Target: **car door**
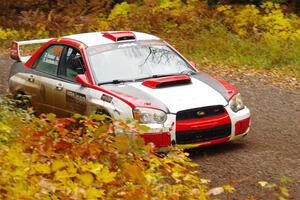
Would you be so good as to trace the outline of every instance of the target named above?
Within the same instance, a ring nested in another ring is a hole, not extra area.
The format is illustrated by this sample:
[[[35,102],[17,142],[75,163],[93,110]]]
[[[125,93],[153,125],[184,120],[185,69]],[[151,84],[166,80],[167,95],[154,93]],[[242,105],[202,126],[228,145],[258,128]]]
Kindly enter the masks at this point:
[[[60,102],[55,104],[60,110],[64,110],[68,114],[78,113],[85,114],[87,107],[87,95],[89,92],[89,88],[84,87],[75,81],[75,77],[79,74],[84,74],[86,68],[84,64],[82,56],[80,52],[77,48],[70,46],[65,46],[61,59],[58,72],[58,79],[56,83],[56,88],[52,94],[58,98]]]
[[[42,54],[38,59],[33,67],[38,77],[41,86],[41,95],[43,100],[40,105],[39,109],[44,112],[53,112],[59,114],[63,114],[63,110],[59,109],[58,104],[62,104],[64,100],[61,96],[56,96],[56,91],[62,91],[62,85],[58,79],[58,68],[61,58],[62,53],[65,46],[60,44],[55,44],[48,47]]]

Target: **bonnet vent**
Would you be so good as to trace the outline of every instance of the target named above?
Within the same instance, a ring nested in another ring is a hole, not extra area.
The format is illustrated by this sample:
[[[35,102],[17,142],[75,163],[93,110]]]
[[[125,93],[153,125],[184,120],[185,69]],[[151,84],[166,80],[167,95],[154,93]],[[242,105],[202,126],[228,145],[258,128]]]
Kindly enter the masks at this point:
[[[191,80],[189,76],[172,76],[170,77],[165,77],[161,78],[149,79],[143,82],[142,85],[146,86],[153,89],[158,88],[172,87],[177,86],[190,84],[191,82]]]

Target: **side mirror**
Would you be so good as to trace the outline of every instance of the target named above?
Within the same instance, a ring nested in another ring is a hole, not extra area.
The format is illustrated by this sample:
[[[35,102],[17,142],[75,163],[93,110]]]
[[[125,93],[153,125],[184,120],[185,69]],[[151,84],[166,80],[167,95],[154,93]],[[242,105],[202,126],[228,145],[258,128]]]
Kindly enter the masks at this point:
[[[196,69],[197,65],[194,61],[190,61],[190,64],[194,67],[195,67]]]
[[[83,86],[88,86],[90,84],[89,81],[88,81],[86,76],[84,75],[86,74],[78,74],[75,78],[76,82],[77,82]]]

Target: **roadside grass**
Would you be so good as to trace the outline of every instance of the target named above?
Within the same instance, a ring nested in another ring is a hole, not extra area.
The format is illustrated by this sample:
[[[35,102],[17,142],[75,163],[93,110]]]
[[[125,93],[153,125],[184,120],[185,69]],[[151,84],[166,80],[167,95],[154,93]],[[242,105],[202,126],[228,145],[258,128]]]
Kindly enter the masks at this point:
[[[175,47],[184,54],[187,58],[200,64],[204,62],[213,63],[219,65],[235,66],[235,67],[239,66],[246,69],[254,69],[276,71],[281,71],[288,75],[298,78],[300,77],[300,42],[290,41],[271,41],[259,40],[259,41],[251,39],[243,38],[226,30],[222,25],[218,25],[209,30],[206,28],[191,38],[182,38],[178,40],[177,38],[166,38],[171,44],[175,44]]]

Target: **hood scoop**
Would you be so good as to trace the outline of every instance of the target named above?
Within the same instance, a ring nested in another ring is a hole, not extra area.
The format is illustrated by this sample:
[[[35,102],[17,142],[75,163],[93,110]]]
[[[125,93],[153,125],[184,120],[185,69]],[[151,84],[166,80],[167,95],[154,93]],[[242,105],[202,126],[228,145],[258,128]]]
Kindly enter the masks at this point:
[[[143,82],[142,85],[146,86],[153,89],[158,88],[163,88],[177,86],[190,84],[191,83],[191,79],[189,76],[181,75],[179,76],[173,76],[158,78],[149,79]]]

